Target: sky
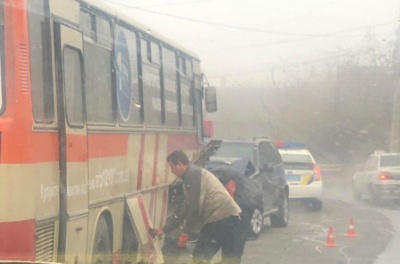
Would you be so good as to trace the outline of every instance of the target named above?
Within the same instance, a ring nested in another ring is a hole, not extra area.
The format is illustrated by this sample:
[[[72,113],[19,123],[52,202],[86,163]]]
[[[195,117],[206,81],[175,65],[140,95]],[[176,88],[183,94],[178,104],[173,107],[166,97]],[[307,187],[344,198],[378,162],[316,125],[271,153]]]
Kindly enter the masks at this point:
[[[393,43],[400,13],[400,0],[145,0],[102,0],[113,5],[136,20],[198,54],[201,61],[203,71],[209,80],[217,86],[238,84],[242,86],[257,84],[270,77],[271,70],[289,65],[301,65],[329,57],[337,57],[346,49],[356,50],[365,43],[366,32],[374,33],[381,45]]]

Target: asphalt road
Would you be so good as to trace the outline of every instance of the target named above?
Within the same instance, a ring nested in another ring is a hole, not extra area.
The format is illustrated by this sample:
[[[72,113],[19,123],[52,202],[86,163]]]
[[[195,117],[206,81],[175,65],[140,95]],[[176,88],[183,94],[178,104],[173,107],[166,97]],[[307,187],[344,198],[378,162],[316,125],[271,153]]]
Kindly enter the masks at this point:
[[[394,230],[388,217],[378,211],[382,210],[364,201],[356,201],[352,198],[350,181],[352,173],[351,169],[334,172],[327,172],[323,174],[324,186],[323,209],[317,212],[311,211],[306,204],[296,201],[290,201],[290,222],[288,227],[279,229],[266,225],[264,231],[257,240],[248,242],[242,261],[244,264],[251,263],[313,263],[336,264],[343,263],[362,264],[373,263],[384,250],[393,237]],[[334,237],[337,247],[325,247],[328,230],[332,225]],[[354,219],[354,229],[358,237],[350,238],[345,236],[349,226],[350,218]],[[382,207],[398,211],[400,207],[390,204],[383,204]]]
[[[400,240],[400,235],[397,234],[396,229],[400,229],[400,223],[398,226],[396,219],[400,219],[400,206],[394,202],[384,203],[378,206],[372,205],[367,201],[357,201],[353,199],[351,191],[351,178],[353,171],[350,167],[336,172],[323,172],[324,189],[323,194],[323,207],[321,211],[313,211],[304,203],[297,201],[290,201],[290,218],[289,225],[285,228],[272,228],[267,218],[262,233],[257,240],[247,242],[242,260],[242,264],[263,264],[267,263],[286,264],[298,263],[321,264],[339,264],[343,263],[357,264],[380,263],[388,264],[395,263],[400,263],[400,253],[395,242]],[[337,247],[325,247],[324,245],[327,241],[328,229],[332,225],[334,237]],[[354,238],[345,237],[351,217],[353,219],[355,232],[358,236]],[[189,263],[187,254],[180,259],[179,263]],[[213,259],[213,263],[219,261],[218,255]],[[388,246],[393,249],[387,254],[386,250]]]

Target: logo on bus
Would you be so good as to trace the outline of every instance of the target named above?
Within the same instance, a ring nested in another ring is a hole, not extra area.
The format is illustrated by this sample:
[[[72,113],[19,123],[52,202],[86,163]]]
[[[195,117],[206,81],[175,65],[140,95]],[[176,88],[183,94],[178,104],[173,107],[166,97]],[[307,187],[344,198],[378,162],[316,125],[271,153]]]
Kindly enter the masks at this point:
[[[131,109],[132,94],[131,81],[131,72],[129,58],[129,51],[128,51],[126,38],[124,33],[121,29],[117,34],[115,49],[116,70],[117,90],[117,97],[120,113],[123,120],[127,121],[129,117]]]

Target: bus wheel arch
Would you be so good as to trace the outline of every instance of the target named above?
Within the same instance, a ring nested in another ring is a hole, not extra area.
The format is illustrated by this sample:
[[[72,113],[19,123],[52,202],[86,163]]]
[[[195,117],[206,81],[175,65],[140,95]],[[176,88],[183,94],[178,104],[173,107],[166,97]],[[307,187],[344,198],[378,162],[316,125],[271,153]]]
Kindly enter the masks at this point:
[[[96,229],[93,243],[92,254],[92,259],[91,263],[112,263],[113,241],[113,226],[112,219],[111,215],[109,211],[103,211],[99,217],[96,225]]]
[[[139,242],[132,223],[128,213],[127,210],[124,210],[123,230],[122,243],[122,263],[136,263],[136,261],[139,251]]]

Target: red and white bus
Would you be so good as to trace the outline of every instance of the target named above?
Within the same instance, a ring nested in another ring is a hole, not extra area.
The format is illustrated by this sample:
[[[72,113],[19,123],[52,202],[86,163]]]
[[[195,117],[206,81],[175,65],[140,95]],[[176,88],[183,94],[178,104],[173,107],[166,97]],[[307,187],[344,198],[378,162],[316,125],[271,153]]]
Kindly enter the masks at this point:
[[[199,59],[192,53],[99,1],[69,0],[0,0],[0,170],[0,262],[13,260],[35,262],[88,263],[125,263],[125,255],[149,263],[163,262],[156,242],[148,234],[148,227],[161,228],[165,223],[167,208],[168,187],[172,178],[167,167],[166,154],[175,149],[183,149],[191,156],[202,146],[202,107],[203,87]],[[213,108],[214,98],[208,106]]]

